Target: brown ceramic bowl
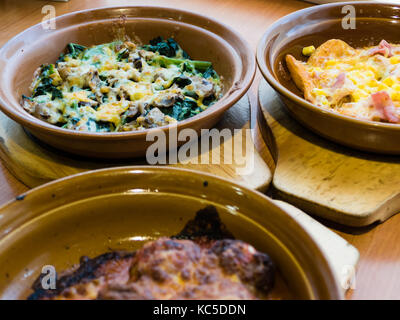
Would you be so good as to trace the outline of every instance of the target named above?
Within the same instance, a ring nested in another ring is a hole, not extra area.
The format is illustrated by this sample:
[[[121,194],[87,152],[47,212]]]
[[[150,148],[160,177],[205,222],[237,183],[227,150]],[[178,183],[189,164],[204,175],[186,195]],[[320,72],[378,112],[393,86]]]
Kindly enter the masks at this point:
[[[253,245],[259,250],[268,253],[278,266],[279,274],[288,292],[280,291],[283,297],[307,299],[338,299],[343,297],[339,284],[326,257],[310,235],[290,216],[262,194],[213,176],[187,170],[156,167],[122,167],[75,175],[34,189],[0,208],[0,299],[24,299],[31,292],[30,287],[45,265],[53,265],[59,272],[78,262],[82,254],[92,257],[111,250],[134,250],[150,239],[177,234],[196,211],[210,204],[216,207],[223,222],[234,236]]]
[[[55,18],[56,30],[45,30],[38,24],[17,35],[3,46],[0,51],[0,107],[3,112],[26,128],[35,136],[49,145],[68,152],[89,157],[120,158],[143,156],[152,141],[146,141],[146,134],[152,131],[161,130],[166,134],[168,142],[168,126],[137,132],[109,133],[93,133],[77,132],[60,128],[40,120],[25,112],[19,103],[22,94],[27,94],[35,69],[44,63],[55,62],[60,54],[69,42],[87,45],[109,42],[115,39],[116,32],[122,21],[127,35],[136,35],[144,43],[157,36],[169,37],[173,36],[190,55],[194,59],[211,61],[215,69],[224,79],[224,95],[220,100],[207,110],[192,118],[179,122],[177,129],[191,128],[197,131],[212,127],[222,116],[225,111],[233,105],[245,94],[253,79],[256,66],[254,55],[246,41],[229,27],[209,18],[196,13],[170,8],[143,6],[133,6],[92,9],[71,13]]]
[[[361,150],[391,154],[400,154],[400,125],[360,120],[318,107],[303,99],[301,93],[292,82],[284,60],[286,54],[291,54],[298,59],[305,60],[301,53],[303,47],[311,45],[318,46],[330,39],[335,38],[342,39],[354,47],[360,47],[377,44],[383,39],[395,43],[400,43],[399,29],[400,25],[400,4],[373,3],[369,2],[356,2],[336,3],[312,7],[287,15],[270,26],[260,41],[257,50],[257,58],[258,64],[266,80],[278,93],[292,115],[300,122],[317,133],[336,142]],[[343,30],[342,25],[342,18],[346,15],[341,12],[343,7],[350,4],[356,8],[356,29]]]

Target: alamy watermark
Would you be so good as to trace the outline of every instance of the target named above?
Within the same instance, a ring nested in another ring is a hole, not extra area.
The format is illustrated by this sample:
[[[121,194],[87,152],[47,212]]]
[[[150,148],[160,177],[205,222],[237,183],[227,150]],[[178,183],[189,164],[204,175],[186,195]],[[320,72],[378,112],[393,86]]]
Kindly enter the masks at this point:
[[[55,21],[56,15],[56,11],[54,6],[52,5],[46,5],[42,7],[42,11],[40,12],[45,15],[42,19],[42,20],[41,24],[43,29],[48,30],[55,30],[56,28],[56,19]]]
[[[356,268],[352,265],[344,265],[341,270],[341,273],[338,275],[339,277],[340,284],[343,290],[356,289]],[[41,282],[42,288],[46,290],[55,290],[56,288],[57,275],[55,267],[51,265],[45,265],[42,269],[42,273]]]
[[[356,10],[354,6],[352,5],[346,5],[342,7],[341,13],[346,15],[342,18],[342,20],[341,22],[343,30],[356,29]]]
[[[41,285],[43,289],[48,290],[54,290],[56,289],[56,285],[57,275],[55,267],[51,265],[47,265],[43,266],[41,274],[42,274],[41,281]]]
[[[235,170],[238,175],[249,175],[253,173],[255,157],[254,156],[254,145],[252,141],[252,129],[205,129],[200,129],[200,135],[193,129],[188,128],[178,131],[176,125],[172,125],[167,131],[168,134],[161,130],[149,131],[146,136],[147,141],[154,142],[147,148],[146,155],[146,159],[147,163],[153,165],[174,164],[178,163],[185,164],[214,164],[235,165]],[[183,143],[179,148],[176,146]]]

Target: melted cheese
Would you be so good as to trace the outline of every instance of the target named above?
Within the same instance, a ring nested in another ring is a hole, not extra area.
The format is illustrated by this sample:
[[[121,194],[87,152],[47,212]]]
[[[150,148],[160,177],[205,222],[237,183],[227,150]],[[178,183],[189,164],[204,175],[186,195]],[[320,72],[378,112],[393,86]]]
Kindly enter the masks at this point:
[[[377,114],[372,105],[371,99],[371,95],[381,91],[386,91],[392,100],[395,108],[393,113],[400,117],[400,45],[390,45],[391,49],[390,54],[376,53],[377,46],[358,49],[354,49],[348,46],[351,51],[350,53],[343,49],[340,51],[341,40],[329,40],[331,47],[327,49],[313,52],[308,62],[297,62],[303,65],[304,69],[310,77],[310,93],[309,100],[318,106],[332,109],[340,113],[363,119],[386,121],[385,119],[377,119]],[[308,48],[304,48],[304,51],[309,52]],[[342,76],[343,84],[339,81]],[[329,43],[327,42],[320,47]]]
[[[172,111],[175,102],[185,100],[190,101],[194,99],[185,95],[187,91],[194,90],[194,85],[181,86],[175,83],[176,78],[183,77],[191,82],[196,81],[201,85],[199,78],[200,73],[195,70],[184,71],[181,65],[171,64],[161,66],[157,60],[161,55],[141,48],[130,42],[113,42],[87,48],[75,54],[67,54],[55,65],[45,65],[40,67],[36,73],[31,89],[33,93],[33,97],[25,99],[23,105],[26,110],[44,120],[73,130],[90,131],[124,131],[144,129],[148,127],[165,125],[178,121],[167,113]],[[216,101],[221,95],[222,87],[219,77],[207,79],[200,78],[213,86],[213,93]],[[202,102],[204,97],[202,92],[196,90],[198,97],[194,102],[200,107],[199,111],[207,108]],[[163,112],[154,113],[150,119],[147,115],[153,108],[160,108]],[[172,59],[182,59],[182,52],[180,48]],[[49,87],[49,79],[54,87]],[[140,62],[135,66],[135,60]]]

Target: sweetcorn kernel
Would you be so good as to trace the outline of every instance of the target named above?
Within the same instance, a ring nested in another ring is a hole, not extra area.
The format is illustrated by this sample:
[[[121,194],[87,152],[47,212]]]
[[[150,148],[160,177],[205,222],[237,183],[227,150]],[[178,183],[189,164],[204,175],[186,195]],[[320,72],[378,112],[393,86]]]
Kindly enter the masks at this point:
[[[304,47],[302,51],[302,54],[306,56],[311,56],[315,51],[316,50],[314,46],[307,46],[309,47]]]
[[[373,71],[369,70],[368,69],[365,73],[365,76],[370,78],[374,78],[375,77],[375,73]],[[360,74],[362,75],[361,72]]]
[[[392,92],[391,97],[392,100],[396,101],[400,101],[400,92]]]
[[[392,87],[393,90],[400,92],[400,84],[394,84]]]
[[[325,90],[317,88],[314,88],[312,91],[312,93],[319,96],[323,96],[327,95],[327,92]]]
[[[368,68],[368,70],[372,71],[373,76],[376,78],[377,78],[381,77],[381,71],[375,67],[371,65],[370,65],[366,68]]]
[[[382,83],[380,83],[378,87],[378,90],[381,91],[388,90],[389,88],[386,84]]]
[[[392,64],[396,64],[400,63],[400,56],[398,55],[394,56],[393,55],[390,59],[390,63]]]
[[[368,93],[364,92],[366,91],[361,90],[357,90],[355,91],[351,94],[352,98],[355,101],[353,102],[357,102],[363,99],[368,97]]]
[[[369,81],[368,80],[367,85],[370,87],[374,87],[378,86],[378,82],[374,79],[373,79]]]
[[[393,85],[395,82],[392,77],[389,77],[383,80],[383,82],[384,84],[390,87],[393,86]]]

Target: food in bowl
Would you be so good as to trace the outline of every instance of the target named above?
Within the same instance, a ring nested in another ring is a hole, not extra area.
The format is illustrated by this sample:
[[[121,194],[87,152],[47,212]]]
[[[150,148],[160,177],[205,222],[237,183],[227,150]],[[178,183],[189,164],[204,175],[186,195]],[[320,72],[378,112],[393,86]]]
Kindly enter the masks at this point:
[[[286,55],[286,62],[292,78],[296,85],[303,93],[306,100],[317,106],[331,110],[341,114],[360,119],[392,123],[400,123],[400,45],[391,44],[383,40],[376,46],[355,49],[342,40],[330,39],[316,49],[312,46],[303,48],[303,54],[310,56],[306,62],[298,61],[290,54]]]
[[[82,257],[79,266],[61,275],[57,281],[56,290],[42,290],[40,276],[33,286],[34,292],[28,299],[187,299],[266,299],[274,286],[276,267],[267,254],[256,251],[252,246],[242,241],[234,239],[232,235],[221,221],[215,207],[209,206],[197,212],[194,219],[189,221],[179,234],[171,238],[164,237],[148,242],[140,249],[134,252],[109,252],[92,259]]]
[[[235,105],[244,95],[250,86],[256,71],[255,59],[250,46],[236,31],[212,18],[193,12],[172,8],[145,5],[141,6],[119,6],[88,9],[55,17],[57,28],[51,32],[44,30],[41,22],[18,34],[0,48],[0,64],[3,68],[0,74],[0,110],[22,126],[37,139],[50,146],[68,153],[89,158],[112,159],[126,159],[145,156],[148,149],[155,142],[147,136],[149,132],[154,133],[165,134],[166,140],[176,132],[178,136],[183,129],[195,130],[198,134],[203,129],[209,129],[215,126],[229,108]],[[116,39],[125,39],[126,35],[131,36],[138,45],[140,39],[143,44],[160,35],[165,39],[172,37],[189,53],[192,59],[209,61],[220,77],[223,85],[222,96],[210,107],[195,116],[173,124],[149,129],[118,132],[89,132],[66,129],[49,123],[29,114],[21,105],[21,95],[32,96],[29,90],[35,70],[42,64],[57,62],[59,54],[68,43],[75,43],[86,45],[103,44],[112,42]],[[177,146],[186,143],[178,139]],[[171,131],[171,126],[177,130]]]
[[[46,64],[39,67],[36,71],[30,88],[31,96],[22,96],[22,107],[36,117],[47,122],[66,129],[89,132],[119,132],[140,130],[168,125],[197,115],[222,97],[222,84],[221,79],[214,69],[211,62],[191,60],[189,56],[172,37],[166,40],[158,36],[147,45],[140,45],[131,41],[118,41],[87,47],[71,43],[67,47],[67,53],[61,55],[55,64]]]

